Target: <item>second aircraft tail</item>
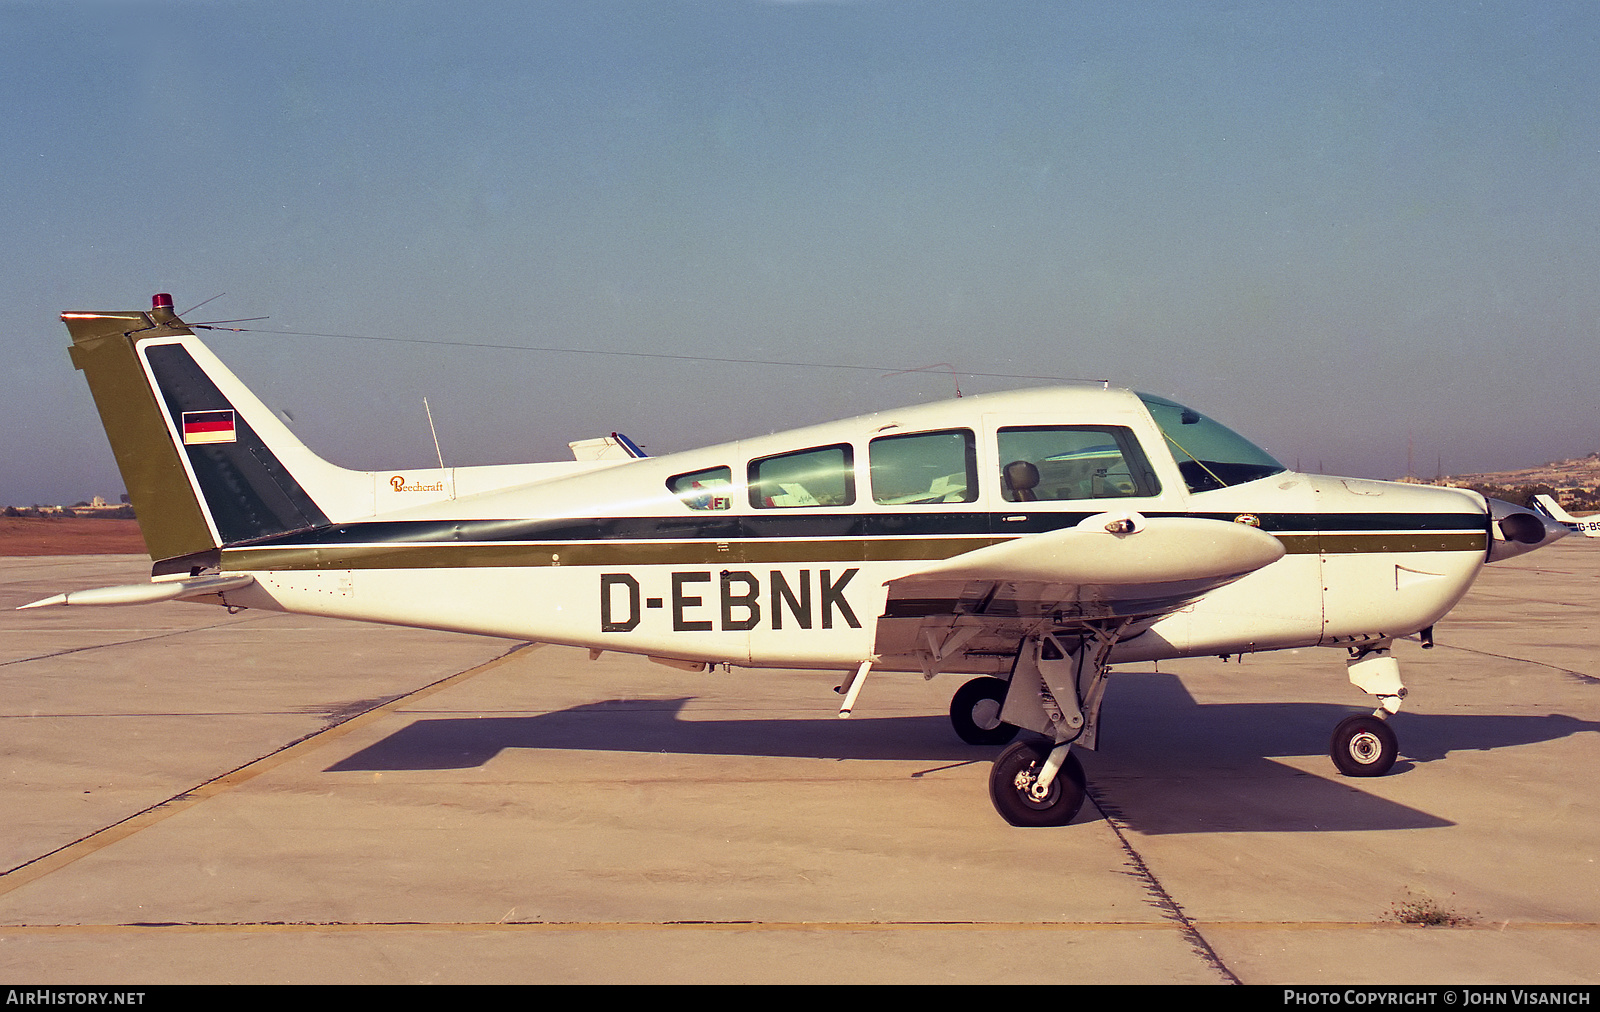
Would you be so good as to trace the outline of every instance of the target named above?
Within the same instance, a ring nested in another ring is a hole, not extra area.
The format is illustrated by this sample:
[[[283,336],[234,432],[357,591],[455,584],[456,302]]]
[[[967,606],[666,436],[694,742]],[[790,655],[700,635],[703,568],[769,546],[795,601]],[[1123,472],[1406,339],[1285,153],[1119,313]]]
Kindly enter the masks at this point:
[[[1581,533],[1588,537],[1600,537],[1600,516],[1574,517],[1549,495],[1539,494],[1534,496],[1530,506],[1538,512],[1555,521],[1564,525],[1576,533]]]

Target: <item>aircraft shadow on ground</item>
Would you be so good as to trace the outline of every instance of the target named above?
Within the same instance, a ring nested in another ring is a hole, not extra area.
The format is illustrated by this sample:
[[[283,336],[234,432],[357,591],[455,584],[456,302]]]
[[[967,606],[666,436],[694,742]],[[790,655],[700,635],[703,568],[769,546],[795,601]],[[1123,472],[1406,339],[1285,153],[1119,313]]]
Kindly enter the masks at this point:
[[[1308,773],[1267,757],[1321,755],[1336,722],[1360,708],[1310,703],[1197,703],[1174,675],[1140,672],[1115,674],[1103,713],[1100,752],[1080,752],[1096,802],[1132,828],[1147,833],[1404,829],[1448,826],[1448,821],[1367,793],[1361,786],[1372,782],[1338,777],[1329,761],[1325,773]],[[957,739],[944,716],[765,719],[682,718],[690,698],[603,700],[532,716],[421,719],[327,768],[327,772],[469,769],[482,766],[506,749],[568,750],[918,762],[936,765],[990,761],[999,749],[966,745]],[[1392,776],[1460,750],[1486,750],[1554,740],[1585,730],[1600,730],[1600,723],[1564,716],[1401,714],[1395,721],[1403,755]]]

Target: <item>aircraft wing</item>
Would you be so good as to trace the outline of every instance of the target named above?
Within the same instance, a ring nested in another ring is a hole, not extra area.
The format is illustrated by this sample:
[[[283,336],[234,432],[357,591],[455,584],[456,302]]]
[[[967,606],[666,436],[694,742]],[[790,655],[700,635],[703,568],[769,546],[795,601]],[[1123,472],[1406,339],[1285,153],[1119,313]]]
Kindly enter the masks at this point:
[[[1279,560],[1286,550],[1277,538],[1244,524],[1187,517],[1147,518],[1137,514],[1103,514],[1088,518],[1073,528],[1012,539],[939,561],[891,581],[885,611],[878,624],[875,652],[880,655],[922,655],[926,671],[938,670],[939,662],[964,648],[1001,638],[1013,651],[1018,638],[1046,623],[1056,628],[1127,619],[1152,619],[1179,609],[1200,596]]]

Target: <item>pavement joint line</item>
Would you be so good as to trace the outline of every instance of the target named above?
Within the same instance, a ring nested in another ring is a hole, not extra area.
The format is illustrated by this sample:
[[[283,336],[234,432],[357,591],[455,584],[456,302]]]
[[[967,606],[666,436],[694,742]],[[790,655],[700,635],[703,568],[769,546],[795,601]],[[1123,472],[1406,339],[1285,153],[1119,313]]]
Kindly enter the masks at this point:
[[[225,621],[202,626],[168,631],[138,638],[102,643],[98,643],[61,650],[45,654],[0,661],[0,667],[66,656],[76,653],[146,642],[185,634],[241,625],[268,616],[253,616],[239,621]]]
[[[1515,662],[1526,663],[1543,667],[1588,683],[1600,683],[1599,677],[1538,660],[1501,654],[1486,650],[1449,643],[1440,643],[1436,645],[1477,655]]]
[[[295,933],[385,931],[781,931],[940,931],[963,932],[1014,931],[1108,932],[1137,931],[1184,932],[1185,926],[1168,918],[1157,921],[788,921],[772,920],[572,921],[354,921],[138,922],[88,924],[0,925],[0,937],[25,935],[118,934],[185,932]],[[1209,921],[1204,926],[1219,930],[1270,931],[1334,931],[1371,930],[1439,933],[1474,932],[1600,930],[1600,922],[1525,922],[1426,927],[1390,921],[1329,921],[1325,922]]]
[[[503,664],[524,650],[540,644],[519,643],[499,656],[314,730],[268,753],[78,839],[0,873],[0,895],[7,894],[215,796],[251,780],[303,754],[351,732],[398,707],[402,702],[423,698]]]
[[[1243,983],[1230,969],[1200,931],[1199,927],[1183,910],[1181,906],[1166,889],[1133,845],[1120,822],[1115,806],[1103,802],[1099,791],[1086,787],[1086,793],[1111,829],[1134,869],[1134,877],[1142,881],[1153,900],[1153,905],[1180,930],[1194,953],[1229,984]]]
[[[995,921],[854,921],[676,920],[668,921],[420,921],[332,922],[200,922],[0,926],[0,936],[23,934],[78,934],[173,932],[279,932],[294,933],[384,931],[896,931],[1179,931],[1180,926],[1169,921],[1129,922],[1081,922],[1059,921],[1027,922]]]

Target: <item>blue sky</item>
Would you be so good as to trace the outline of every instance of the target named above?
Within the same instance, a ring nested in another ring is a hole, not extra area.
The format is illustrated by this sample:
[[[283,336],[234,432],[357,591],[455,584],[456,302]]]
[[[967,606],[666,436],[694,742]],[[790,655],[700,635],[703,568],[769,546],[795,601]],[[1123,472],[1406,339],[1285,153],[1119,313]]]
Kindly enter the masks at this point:
[[[1269,3],[698,3],[0,2],[1,178],[9,324],[0,335],[1,502],[60,502],[123,490],[83,382],[68,363],[61,310],[147,308],[152,292],[172,291],[180,309],[225,292],[190,319],[268,316],[260,330],[873,367],[844,370],[362,341],[262,333],[213,335],[211,345],[318,452],[347,467],[383,469],[433,461],[422,397],[431,403],[447,464],[563,458],[566,441],[620,429],[658,453],[953,394],[950,375],[883,373],[951,362],[966,393],[1037,383],[998,375],[1102,378],[1192,403],[1305,469],[1388,478],[1405,473],[1408,438],[1421,473],[1514,467],[1600,450],[1600,200],[1600,7],[1591,3],[1331,3],[1300,11]]]

